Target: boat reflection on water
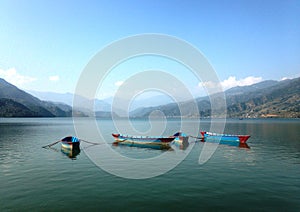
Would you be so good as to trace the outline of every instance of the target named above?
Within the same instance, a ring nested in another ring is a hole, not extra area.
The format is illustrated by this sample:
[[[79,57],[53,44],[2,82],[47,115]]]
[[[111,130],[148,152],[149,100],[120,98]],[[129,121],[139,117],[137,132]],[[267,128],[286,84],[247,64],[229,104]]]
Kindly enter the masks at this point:
[[[175,137],[174,141],[172,143],[174,147],[175,145],[175,147],[180,149],[181,150],[186,150],[189,145],[189,136],[186,134],[182,132],[178,132],[176,133],[171,137]]]
[[[220,141],[219,145],[220,143],[222,145],[233,146],[241,148],[250,149],[249,145],[246,143],[232,142],[228,142]]]
[[[61,150],[62,153],[70,158],[70,159],[75,160],[76,160],[77,155],[81,154],[80,153],[80,148],[76,148],[72,149],[62,147]]]
[[[180,144],[179,144],[175,142],[174,141],[174,146],[180,149],[181,150],[186,150],[188,148],[189,144],[189,142],[188,141],[184,141]]]
[[[241,148],[250,149],[250,146],[246,143],[242,143],[228,142],[222,142],[222,141],[218,144],[224,145],[237,147]]]
[[[213,143],[217,143],[221,145],[232,146],[241,148],[250,149],[250,147],[247,143],[231,142],[226,141],[225,143],[224,141],[212,140],[208,141],[200,140],[202,142]]]
[[[244,143],[245,144],[239,144],[240,149],[241,148],[250,149],[250,146],[248,144]]]
[[[251,149],[250,148],[250,146],[246,143],[240,143],[238,147],[241,148]]]

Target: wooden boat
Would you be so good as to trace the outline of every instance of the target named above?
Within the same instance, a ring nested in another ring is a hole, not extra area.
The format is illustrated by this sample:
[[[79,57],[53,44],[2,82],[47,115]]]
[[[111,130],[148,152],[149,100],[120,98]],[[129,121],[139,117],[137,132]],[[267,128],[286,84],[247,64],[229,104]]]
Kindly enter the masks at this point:
[[[114,145],[123,145],[133,147],[149,148],[158,149],[169,149],[170,147],[170,143],[176,138],[174,137],[159,137],[139,136],[133,136],[118,134],[112,134],[115,140]]]
[[[236,144],[245,144],[246,142],[250,137],[250,135],[237,135],[225,134],[221,134],[209,132],[202,132],[204,131],[200,132],[202,136],[202,141],[219,142],[221,143],[219,144],[231,144],[229,143]]]
[[[80,150],[80,139],[77,138],[73,136],[69,136],[64,138],[61,140],[61,147],[65,149],[66,150]]]
[[[185,133],[178,132],[171,136],[167,137],[159,137],[139,136],[131,136],[119,134],[112,134],[115,140],[114,145],[119,145],[117,144],[135,147],[147,148],[160,149],[169,149],[171,148],[171,144],[173,144],[181,149],[186,149],[189,145],[188,141],[188,137]]]

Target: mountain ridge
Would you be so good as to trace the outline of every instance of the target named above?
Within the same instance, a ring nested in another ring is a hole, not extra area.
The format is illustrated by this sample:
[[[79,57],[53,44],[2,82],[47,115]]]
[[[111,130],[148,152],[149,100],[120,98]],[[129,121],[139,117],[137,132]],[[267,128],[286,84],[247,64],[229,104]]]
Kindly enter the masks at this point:
[[[247,118],[270,117],[296,118],[300,118],[300,111],[299,107],[300,103],[300,78],[295,78],[282,81],[265,81],[255,84],[249,86],[237,87],[225,91],[227,113],[223,115],[224,107],[222,110],[221,105],[217,105],[216,117],[222,117],[226,116],[232,118]],[[195,113],[191,114],[187,113],[180,114],[178,104],[174,103],[157,107],[147,108],[136,110],[131,112],[131,117],[137,118],[148,117],[154,110],[160,110],[168,117],[182,117],[207,118],[207,117],[211,118],[211,108],[210,99],[214,99],[217,100],[219,94],[214,94],[209,97],[200,97],[195,100],[199,110]],[[191,101],[189,101],[180,103],[187,112],[191,106]]]
[[[65,110],[51,102],[47,102],[43,101],[20,89],[4,80],[0,78],[0,93],[1,105],[0,110],[1,108],[0,115],[5,116],[4,111],[10,111],[9,116],[22,116],[22,112],[19,111],[23,108],[25,116],[38,117],[46,117],[67,116],[71,116],[72,112],[71,107],[66,107]],[[15,115],[13,112],[15,108],[18,111]]]
[[[172,102],[167,104],[147,107],[140,107],[133,110],[128,114],[121,108],[113,108],[109,105],[110,112],[102,107],[95,107],[95,111],[91,111],[84,107],[75,109],[64,103],[44,101],[22,90],[0,78],[0,117],[62,117],[75,115],[78,116],[93,116],[105,118],[114,117],[148,118],[150,115],[161,114],[154,111],[161,111],[167,117],[172,117],[211,118],[211,100],[218,104],[218,98],[220,98],[220,94],[212,94],[211,96],[199,97],[193,100],[184,101],[177,103]],[[225,114],[222,105],[217,105],[217,109],[214,117],[222,117],[226,116],[232,118],[240,117],[245,118],[272,117],[300,118],[300,78],[295,78],[282,81],[269,80],[247,86],[238,86],[225,91],[227,113]],[[81,101],[83,106],[88,101],[96,101],[94,100],[87,100],[82,97]],[[192,103],[196,103],[199,111],[195,111]],[[183,108],[181,112],[179,108]],[[73,95],[69,93],[68,96]]]

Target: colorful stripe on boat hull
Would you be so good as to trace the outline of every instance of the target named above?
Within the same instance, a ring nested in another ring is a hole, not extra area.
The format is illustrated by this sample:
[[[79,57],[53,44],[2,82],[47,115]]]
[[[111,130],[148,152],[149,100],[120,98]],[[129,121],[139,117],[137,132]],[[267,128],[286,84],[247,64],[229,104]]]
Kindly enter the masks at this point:
[[[62,142],[61,143],[62,148],[70,150],[76,149],[80,149],[80,147],[79,142],[74,143]]]

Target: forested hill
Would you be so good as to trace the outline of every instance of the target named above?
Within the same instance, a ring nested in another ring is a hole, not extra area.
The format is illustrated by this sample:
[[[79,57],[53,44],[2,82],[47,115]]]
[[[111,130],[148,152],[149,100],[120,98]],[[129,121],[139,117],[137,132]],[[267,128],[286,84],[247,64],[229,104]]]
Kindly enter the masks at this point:
[[[227,114],[222,113],[225,111],[220,109],[215,115],[215,117],[222,117],[226,116],[232,118],[249,118],[272,117],[295,118],[300,118],[300,78],[291,79],[282,81],[264,81],[253,85],[237,87],[225,91],[227,110]],[[168,117],[178,117],[182,116],[187,117],[197,117],[199,113],[201,118],[211,117],[211,107],[210,100],[219,98],[217,93],[208,97],[202,97],[195,100],[198,106],[199,111],[196,113],[191,112],[193,103],[190,101],[180,103],[184,109],[182,115],[179,110],[178,104],[174,103],[156,107],[140,108],[132,112],[131,116],[136,118],[147,117],[154,111],[158,110],[164,113]]]
[[[267,87],[253,90],[249,92],[245,92],[238,95],[227,95],[227,108],[229,117],[273,117],[296,118],[300,118],[300,78],[295,78],[297,79],[286,80],[278,82]]]
[[[42,101],[11,84],[4,80],[0,78],[0,117],[54,117],[58,116],[62,117],[67,116],[71,116],[72,112],[71,107],[60,107],[54,103],[50,102]]]

